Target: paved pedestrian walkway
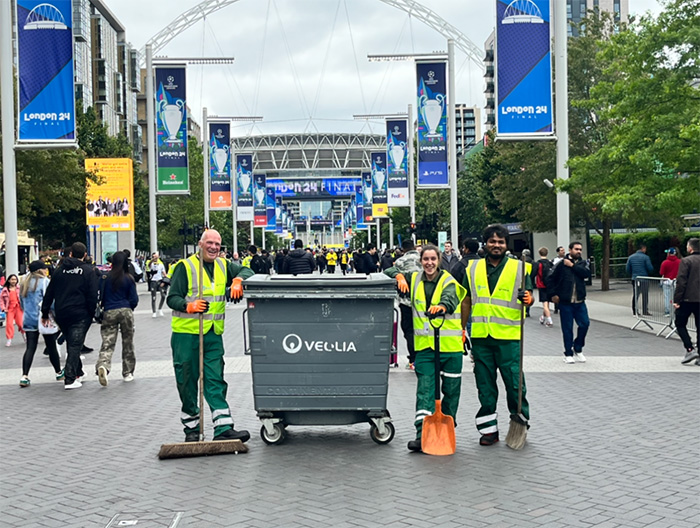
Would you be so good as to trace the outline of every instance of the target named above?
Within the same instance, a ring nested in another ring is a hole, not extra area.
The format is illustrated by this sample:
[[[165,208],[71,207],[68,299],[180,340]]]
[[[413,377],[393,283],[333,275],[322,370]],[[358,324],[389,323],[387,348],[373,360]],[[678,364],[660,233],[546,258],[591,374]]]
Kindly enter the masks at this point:
[[[0,464],[0,526],[34,527],[176,526],[181,527],[465,527],[652,527],[695,528],[700,525],[700,464],[694,450],[698,444],[697,394],[700,387],[700,367],[680,365],[683,349],[677,338],[665,340],[645,331],[629,331],[634,321],[628,306],[605,301],[625,292],[592,292],[588,303],[592,321],[584,364],[567,365],[562,362],[562,338],[557,318],[552,329],[538,324],[539,309],[535,307],[525,329],[526,373],[532,420],[527,447],[516,453],[500,443],[488,448],[479,446],[473,418],[479,406],[469,360],[465,360],[457,433],[457,454],[443,458],[408,453],[405,442],[413,438],[415,375],[404,368],[406,351],[401,339],[401,368],[389,370],[389,406],[397,432],[393,443],[381,446],[371,441],[368,426],[288,427],[288,439],[280,446],[266,446],[259,437],[260,423],[254,412],[249,359],[244,353],[241,304],[228,308],[225,338],[229,401],[238,427],[251,430],[250,453],[243,455],[161,461],[155,457],[162,443],[182,440],[178,401],[170,358],[170,317],[151,318],[149,297],[143,294],[136,315],[136,381],[121,382],[119,347],[107,389],[100,386],[93,372],[100,341],[98,327],[91,328],[87,341],[96,351],[84,356],[88,381],[77,391],[63,391],[39,349],[31,373],[32,387],[19,389],[22,343],[0,350],[0,400],[3,428]],[[507,429],[508,415],[503,395],[499,405],[503,435]]]

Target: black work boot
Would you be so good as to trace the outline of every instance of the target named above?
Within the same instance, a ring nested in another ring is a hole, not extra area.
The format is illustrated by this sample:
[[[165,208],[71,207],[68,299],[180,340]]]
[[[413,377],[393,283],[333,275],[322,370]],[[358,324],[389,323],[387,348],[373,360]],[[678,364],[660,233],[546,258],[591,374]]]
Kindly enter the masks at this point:
[[[409,441],[407,446],[410,451],[415,452],[422,452],[421,439],[416,439],[414,440]]]
[[[494,433],[490,433],[482,435],[479,442],[481,446],[489,446],[499,442],[499,434],[500,433],[496,432]]]
[[[247,442],[250,438],[250,433],[245,430],[236,431],[236,430],[232,428],[227,430],[226,430],[218,435],[214,436],[213,441],[234,440],[239,440],[242,442]]]
[[[185,441],[186,442],[195,442],[199,441],[199,432],[197,431],[191,431],[187,433],[186,432]]]

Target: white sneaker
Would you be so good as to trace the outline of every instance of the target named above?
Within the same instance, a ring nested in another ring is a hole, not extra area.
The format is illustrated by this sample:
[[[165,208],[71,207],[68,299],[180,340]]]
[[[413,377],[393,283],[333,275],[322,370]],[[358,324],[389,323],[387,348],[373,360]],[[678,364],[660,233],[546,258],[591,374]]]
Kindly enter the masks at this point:
[[[82,383],[76,379],[72,384],[68,384],[64,385],[64,389],[66,390],[70,390],[80,388],[82,385]]]
[[[12,341],[13,340],[9,339],[6,342],[6,347],[10,347],[12,345]]]
[[[131,382],[135,379],[134,378],[133,374],[129,374],[123,377],[124,382]]]
[[[546,319],[545,324],[546,327],[553,327],[553,322],[551,318],[552,317],[550,317]]]
[[[586,361],[586,359],[583,353],[582,352],[580,353],[574,353],[574,359],[576,362],[585,363]]]
[[[155,311],[152,315],[152,318],[156,318],[157,317],[157,313]]]
[[[568,364],[574,364],[575,362],[574,358],[571,356],[564,356],[564,362]]]
[[[97,373],[99,380],[100,384],[105,387],[108,386],[108,375],[107,370],[104,366],[100,366],[98,369]]]
[[[162,309],[160,310],[159,311],[159,315],[162,317],[164,317],[164,313]]]
[[[545,319],[543,315],[541,317],[540,315],[539,321],[541,325],[544,325],[545,323]]]

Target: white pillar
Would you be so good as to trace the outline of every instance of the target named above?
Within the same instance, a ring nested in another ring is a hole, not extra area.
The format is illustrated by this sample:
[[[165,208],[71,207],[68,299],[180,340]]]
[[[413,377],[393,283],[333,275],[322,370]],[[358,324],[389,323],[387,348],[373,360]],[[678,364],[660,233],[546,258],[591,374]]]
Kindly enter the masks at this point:
[[[231,169],[232,191],[232,225],[233,247],[233,252],[238,252],[237,233],[237,167],[235,162],[236,160],[235,154],[233,148],[233,139],[231,136],[229,148]]]
[[[449,83],[448,94],[448,153],[450,192],[451,232],[450,236],[454,247],[459,247],[458,240],[459,233],[458,222],[457,177],[456,133],[456,116],[455,112],[456,86],[454,39],[448,39],[448,79]]]
[[[381,242],[380,223],[380,218],[376,218],[376,245],[378,249],[379,249]]]
[[[555,131],[557,136],[556,159],[556,175],[558,179],[566,180],[570,176],[566,166],[569,157],[568,130],[568,85],[567,44],[568,36],[567,29],[566,2],[553,2],[555,24],[554,41],[555,63]],[[567,193],[557,192],[557,245],[568,248],[570,233],[570,221],[569,198]]]
[[[208,117],[207,108],[203,106],[202,127],[202,137],[203,159],[203,182],[204,194],[203,198],[204,206],[204,223],[205,227],[210,227],[209,212],[209,169],[210,171],[209,162],[209,155],[208,140],[209,142],[208,133]]]
[[[254,225],[254,221],[251,221],[250,224],[250,243],[251,245],[255,245],[255,240]]]
[[[156,190],[156,164],[157,150],[155,130],[156,125],[155,120],[155,102],[152,54],[152,48],[151,44],[146,44],[146,96],[147,118],[147,142],[148,164],[149,209],[149,218],[150,248],[151,254],[158,251],[157,236],[157,213]]]
[[[19,274],[16,178],[16,169],[14,145],[15,138],[14,97],[14,86],[12,28],[12,2],[4,0],[0,14],[0,96],[2,100],[1,112],[3,181],[3,191],[5,246],[5,261],[6,275]]]
[[[393,222],[390,216],[389,219],[389,242],[388,247],[391,248],[394,246],[394,237]]]

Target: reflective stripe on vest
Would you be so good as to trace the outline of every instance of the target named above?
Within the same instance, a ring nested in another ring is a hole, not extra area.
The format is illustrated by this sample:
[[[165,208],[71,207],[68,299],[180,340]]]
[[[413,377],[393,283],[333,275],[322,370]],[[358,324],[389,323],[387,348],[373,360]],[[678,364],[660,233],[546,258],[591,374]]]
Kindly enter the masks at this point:
[[[517,299],[517,292],[522,279],[522,267],[517,260],[507,258],[497,283],[494,292],[490,293],[488,281],[486,259],[479,260],[476,264],[470,267],[468,276],[472,300],[472,307],[471,318],[472,322],[471,333],[471,338],[481,338],[491,336],[496,339],[511,340],[516,340],[520,338],[521,313],[521,304]]]
[[[225,293],[227,274],[225,260],[216,257],[214,264],[214,279],[213,284],[207,272],[203,270],[202,282],[203,288],[201,298],[210,302],[208,312],[203,315],[204,333],[208,332],[212,327],[217,335],[222,335],[224,330],[225,306]],[[185,299],[188,304],[199,298],[199,265],[198,254],[186,259],[181,262],[185,265],[188,281],[188,291]],[[189,314],[185,312],[173,311],[171,328],[175,333],[199,334],[199,314]]]
[[[454,280],[448,272],[441,270],[441,274],[431,300],[431,306],[438,305],[445,287],[449,284],[454,284],[459,301],[454,314],[445,314],[445,320],[440,330],[440,352],[463,352],[461,316],[461,302],[466,295],[466,290]],[[434,349],[434,332],[429,320],[425,315],[427,309],[424,284],[424,272],[413,273],[411,287],[411,301],[413,320],[415,350]]]

